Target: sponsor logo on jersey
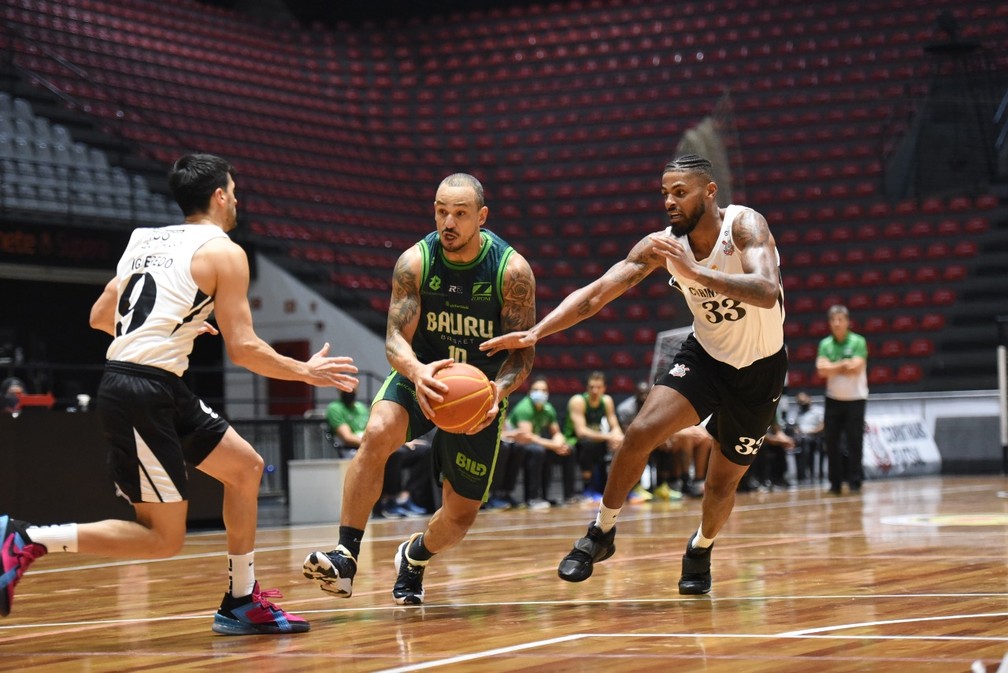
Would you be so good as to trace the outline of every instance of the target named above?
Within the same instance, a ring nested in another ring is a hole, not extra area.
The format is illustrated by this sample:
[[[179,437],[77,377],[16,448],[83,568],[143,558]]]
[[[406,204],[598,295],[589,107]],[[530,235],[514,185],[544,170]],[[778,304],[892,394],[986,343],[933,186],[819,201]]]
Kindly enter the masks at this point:
[[[685,376],[689,369],[685,364],[677,363],[668,371],[671,376],[680,378]]]
[[[426,314],[426,328],[428,332],[446,334],[454,336],[477,337],[488,339],[494,337],[494,330],[493,321],[446,311],[436,312],[431,311]]]
[[[694,296],[704,298],[712,298],[717,296],[717,292],[711,289],[707,288],[700,288],[688,287],[689,293]]]
[[[471,295],[474,301],[488,301],[492,300],[492,296],[493,284],[488,281],[478,281],[473,284]]]

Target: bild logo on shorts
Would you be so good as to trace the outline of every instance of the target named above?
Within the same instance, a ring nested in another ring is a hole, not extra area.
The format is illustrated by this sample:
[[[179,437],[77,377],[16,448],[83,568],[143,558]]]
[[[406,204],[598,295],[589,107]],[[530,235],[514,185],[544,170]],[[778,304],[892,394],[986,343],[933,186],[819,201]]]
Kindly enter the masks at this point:
[[[487,467],[486,465],[473,460],[458,452],[455,459],[456,465],[465,471],[477,477],[481,477],[487,475]]]

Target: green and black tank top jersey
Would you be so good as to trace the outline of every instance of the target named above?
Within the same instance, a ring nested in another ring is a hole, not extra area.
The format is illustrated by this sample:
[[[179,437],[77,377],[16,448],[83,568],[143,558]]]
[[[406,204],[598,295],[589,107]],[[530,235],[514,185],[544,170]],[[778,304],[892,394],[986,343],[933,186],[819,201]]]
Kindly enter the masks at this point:
[[[600,430],[602,425],[602,421],[607,415],[604,402],[601,398],[597,406],[592,407],[588,393],[580,393],[585,402],[585,419],[587,427],[594,430]],[[565,420],[564,435],[569,439],[576,439],[576,435],[573,423],[569,417]]]
[[[491,358],[477,347],[484,341],[503,333],[500,316],[503,304],[502,288],[505,268],[515,250],[498,236],[485,229],[480,232],[482,243],[478,256],[468,264],[458,264],[445,259],[437,231],[432,232],[417,243],[423,256],[423,270],[420,289],[420,317],[411,345],[419,360],[425,362],[448,358],[474,365],[493,379],[507,355],[504,351]]]

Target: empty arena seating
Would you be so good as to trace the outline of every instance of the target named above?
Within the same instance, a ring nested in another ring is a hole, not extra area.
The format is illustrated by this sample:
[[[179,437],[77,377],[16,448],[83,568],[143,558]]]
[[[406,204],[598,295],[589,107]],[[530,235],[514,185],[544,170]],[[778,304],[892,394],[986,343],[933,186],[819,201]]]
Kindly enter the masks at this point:
[[[884,121],[921,75],[921,47],[934,37],[929,3],[910,0],[883,7],[860,1],[839,11],[835,2],[765,3],[755,0],[689,0],[675,4],[619,0],[574,0],[463,10],[451,14],[327,28],[266,20],[191,0],[137,5],[109,0],[13,0],[1,9],[10,56],[20,69],[64,93],[113,132],[143,146],[164,163],[194,146],[229,157],[239,170],[241,207],[252,238],[310,277],[338,286],[376,312],[387,311],[389,280],[397,253],[430,230],[432,193],[443,176],[461,169],[479,176],[486,189],[490,228],[505,235],[531,262],[538,278],[540,314],[623,257],[642,236],[665,227],[658,187],[659,174],[685,132],[711,113],[724,91],[730,92],[741,162],[733,184],[735,199],[766,214],[781,254],[793,383],[815,384],[814,346],[827,334],[823,311],[834,301],[850,305],[856,328],[870,337],[873,387],[926,385],[932,358],[983,252],[981,243],[1004,213],[995,197],[954,195],[888,203],[882,196]],[[656,332],[689,323],[682,301],[665,282],[648,282],[566,335],[556,335],[539,344],[539,365],[558,392],[584,383],[571,369],[598,362],[612,370],[611,392],[624,394],[646,374]],[[10,100],[0,138],[5,203],[32,210],[72,202],[94,214],[113,212],[131,178],[36,119],[15,115]],[[1005,42],[1008,9],[968,4],[956,9],[968,38]]]

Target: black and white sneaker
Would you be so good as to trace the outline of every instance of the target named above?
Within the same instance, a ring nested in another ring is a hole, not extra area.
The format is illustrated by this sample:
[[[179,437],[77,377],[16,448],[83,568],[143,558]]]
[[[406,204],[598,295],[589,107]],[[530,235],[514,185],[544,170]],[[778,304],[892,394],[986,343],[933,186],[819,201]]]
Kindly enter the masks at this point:
[[[322,590],[343,598],[349,598],[352,594],[352,585],[357,566],[356,560],[345,547],[341,545],[329,552],[316,551],[309,554],[306,558],[303,565],[303,573],[306,578],[320,580]]]
[[[564,558],[558,566],[558,576],[565,581],[574,582],[580,582],[589,578],[593,571],[593,564],[607,559],[615,553],[614,537],[616,530],[614,526],[608,533],[603,533],[599,527],[593,523],[589,527],[586,535],[578,540],[571,551]]]
[[[394,562],[398,572],[397,580],[393,588],[393,596],[396,603],[400,605],[422,605],[424,596],[424,590],[422,584],[425,569],[427,562],[415,562],[408,557],[407,550],[415,538],[419,537],[422,533],[414,533],[410,538],[399,546],[394,558]]]
[[[678,585],[680,594],[687,595],[698,595],[710,592],[712,583],[710,568],[710,561],[712,546],[705,549],[695,548],[691,545],[695,535],[690,538],[682,558],[682,573]]]

